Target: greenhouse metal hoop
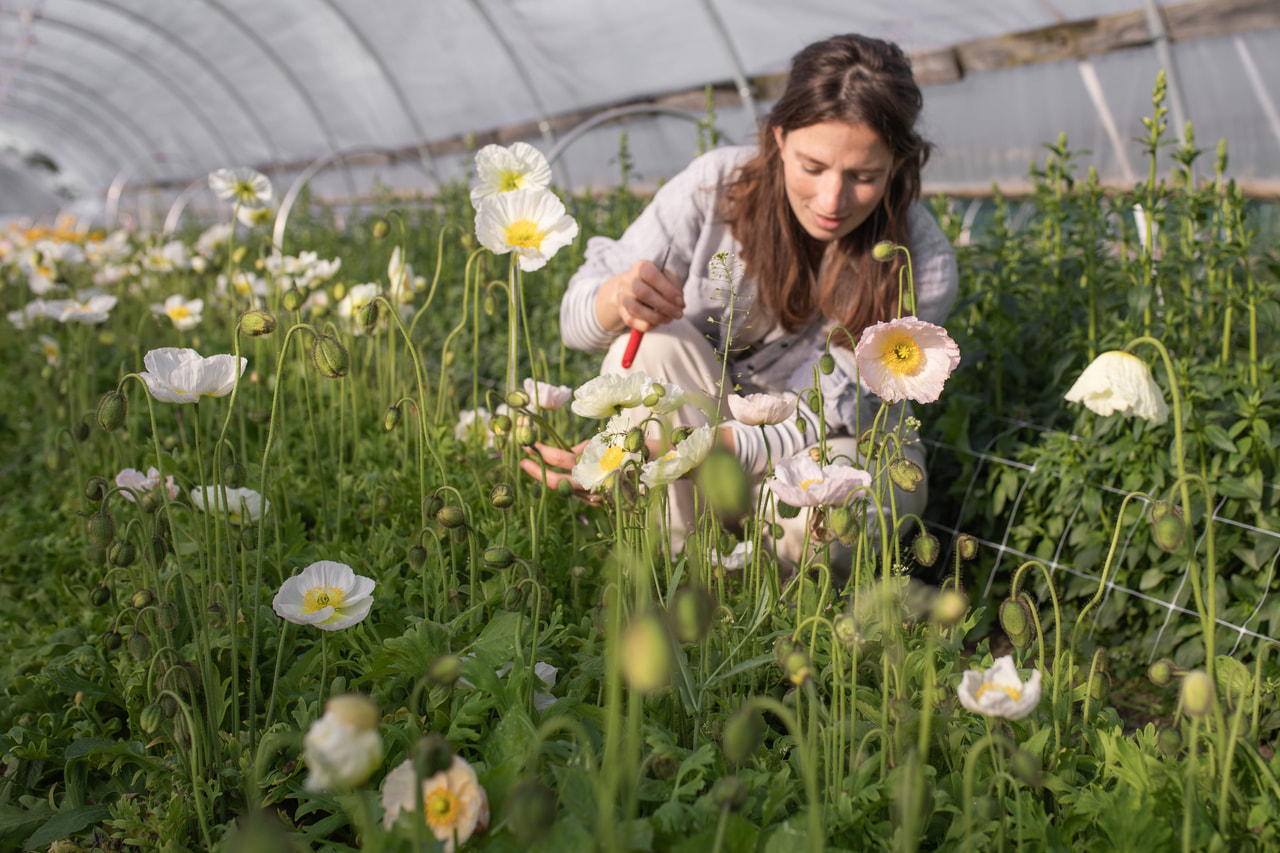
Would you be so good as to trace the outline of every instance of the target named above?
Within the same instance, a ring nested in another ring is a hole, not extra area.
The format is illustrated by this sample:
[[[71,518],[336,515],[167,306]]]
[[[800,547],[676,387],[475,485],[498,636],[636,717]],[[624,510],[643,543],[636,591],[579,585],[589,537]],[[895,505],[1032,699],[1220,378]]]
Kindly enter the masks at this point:
[[[656,104],[635,104],[615,108],[599,113],[580,123],[558,140],[547,156],[548,162],[554,165],[568,146],[575,142],[588,132],[601,125],[622,117],[644,114],[664,115],[686,120],[697,124],[703,121],[702,116],[674,107]],[[732,144],[728,136],[724,138]]]

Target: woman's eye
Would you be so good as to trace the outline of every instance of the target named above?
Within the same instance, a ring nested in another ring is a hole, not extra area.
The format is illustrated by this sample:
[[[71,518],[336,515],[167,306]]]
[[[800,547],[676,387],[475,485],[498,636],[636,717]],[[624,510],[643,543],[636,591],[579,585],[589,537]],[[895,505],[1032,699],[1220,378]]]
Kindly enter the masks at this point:
[[[818,175],[822,173],[823,169],[820,167],[808,166],[806,165],[801,167],[805,173],[811,175]]]

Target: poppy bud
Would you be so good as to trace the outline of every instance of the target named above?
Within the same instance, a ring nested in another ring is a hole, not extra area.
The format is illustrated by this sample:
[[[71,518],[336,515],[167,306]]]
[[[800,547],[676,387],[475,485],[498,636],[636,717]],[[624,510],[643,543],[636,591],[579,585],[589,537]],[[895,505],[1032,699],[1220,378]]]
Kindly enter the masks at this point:
[[[999,619],[1002,627],[1011,638],[1016,635],[1024,635],[1030,631],[1030,616],[1026,604],[1020,599],[1009,598],[1003,601],[999,609]]]
[[[1157,736],[1157,746],[1161,753],[1167,757],[1173,757],[1182,749],[1182,737],[1180,731],[1174,728],[1161,729]]]
[[[151,644],[147,636],[143,633],[136,631],[130,635],[128,642],[128,647],[130,652],[137,661],[144,661],[150,657],[151,648]]]
[[[72,456],[68,448],[60,444],[49,448],[46,452],[45,461],[47,466],[51,471],[58,472],[64,470],[70,463]]]
[[[918,564],[927,568],[935,564],[940,552],[940,544],[937,538],[927,531],[922,530],[912,542],[912,552]]]
[[[825,352],[819,361],[819,370],[825,375],[831,375],[835,368],[835,360],[833,356],[830,352]]]
[[[573,486],[571,480],[566,478],[559,481],[556,486],[557,493],[562,497],[571,497],[573,493]]]
[[[827,510],[824,525],[841,540],[851,537],[855,529],[853,512],[846,506],[832,506]]]
[[[488,316],[492,316],[496,313],[497,305],[495,298],[490,294],[487,293],[483,301],[483,309],[487,317]]]
[[[91,605],[95,607],[101,607],[110,601],[111,596],[110,589],[104,585],[98,585],[91,590],[89,597]]]
[[[874,259],[882,262],[886,262],[892,259],[898,248],[894,243],[886,240],[876,243],[873,248],[872,254]]]
[[[152,604],[155,598],[154,593],[150,590],[144,587],[137,590],[133,593],[130,599],[130,605],[136,609],[142,609]]]
[[[257,337],[271,334],[277,327],[276,318],[270,313],[261,309],[254,309],[240,314],[239,325],[241,333],[249,337]]]
[[[159,536],[153,536],[151,542],[151,553],[154,564],[158,566],[162,563],[168,551],[167,544],[164,538]]]
[[[133,564],[137,556],[137,547],[127,539],[115,541],[108,550],[108,560],[112,565],[124,568]]]
[[[374,225],[372,231],[372,235],[374,239],[380,241],[386,238],[389,233],[390,227],[387,221],[383,219],[379,219]]]
[[[737,518],[750,510],[750,478],[734,454],[721,447],[714,447],[694,473],[700,492],[704,494],[712,509],[721,515],[730,518]]]
[[[622,671],[631,688],[640,693],[652,692],[666,685],[669,679],[671,667],[671,647],[666,627],[653,614],[644,614],[633,619],[623,635]]]
[[[121,634],[113,630],[105,633],[102,637],[101,641],[104,648],[108,651],[114,651],[119,649],[123,641]]]
[[[435,658],[428,666],[425,677],[430,685],[451,687],[461,675],[461,660],[454,654],[444,654]]]
[[[506,396],[506,404],[513,409],[518,409],[526,407],[530,401],[529,397],[523,390],[513,390]]]
[[[224,483],[228,488],[235,489],[243,488],[247,481],[247,468],[241,463],[237,462],[233,462],[224,467],[223,472],[223,479]]]
[[[448,770],[452,765],[454,750],[451,744],[440,734],[432,732],[420,739],[414,750],[414,757],[416,767],[425,779]]]
[[[529,446],[535,443],[537,439],[537,435],[532,425],[525,422],[521,422],[516,425],[513,434],[513,438],[518,445],[523,446]]]
[[[88,479],[85,486],[84,491],[85,498],[94,503],[98,503],[103,500],[110,486],[104,478],[95,476]]]
[[[1206,673],[1200,670],[1194,670],[1184,674],[1181,690],[1181,702],[1184,712],[1189,716],[1196,718],[1204,718],[1211,712],[1214,704],[1214,689],[1212,681]]]
[[[466,517],[464,512],[460,507],[452,506],[444,506],[435,515],[436,520],[443,526],[448,529],[456,529],[466,524]]]
[[[433,518],[443,508],[444,504],[443,499],[436,494],[434,493],[428,495],[423,499],[422,506],[422,514],[424,518]]]
[[[414,572],[421,572],[423,569],[428,556],[426,549],[419,544],[415,544],[408,549],[407,560],[410,567]]]
[[[127,415],[127,398],[117,390],[112,390],[103,395],[97,406],[96,413],[97,422],[102,429],[109,432],[118,429],[124,425]]]
[[[979,544],[976,538],[967,534],[961,534],[956,537],[954,544],[959,557],[963,560],[972,560],[977,556],[978,552]]]
[[[799,433],[803,435],[807,433],[808,425],[806,421],[801,417],[797,417],[795,425]]]
[[[891,480],[898,488],[912,494],[924,480],[924,473],[921,467],[914,461],[904,456],[900,456],[889,463],[888,472]]]
[[[822,401],[820,395],[816,392],[810,392],[807,397],[807,403],[808,407],[812,413],[816,414],[820,413]]]
[[[509,433],[513,425],[512,419],[503,413],[495,416],[490,421],[490,428],[493,433],[498,436],[503,436]]]
[[[177,628],[179,621],[179,612],[177,607],[171,603],[165,603],[158,606],[156,613],[156,618],[158,626],[163,630],[169,632]]]
[[[726,760],[732,764],[739,765],[745,764],[759,748],[763,741],[766,733],[766,727],[763,719],[758,711],[744,707],[736,711],[726,720],[721,732],[721,744]]]
[[[740,811],[747,804],[749,797],[749,792],[747,786],[739,777],[730,775],[722,777],[714,784],[710,792],[712,801],[717,808],[732,812]]]
[[[686,440],[693,433],[693,427],[683,426],[673,430],[671,436],[671,440],[673,444],[678,444]]]
[[[346,350],[336,338],[326,335],[317,335],[312,342],[310,353],[313,364],[320,373],[327,378],[334,379],[345,376],[350,366],[349,356]]]
[[[240,534],[239,541],[242,548],[247,551],[253,551],[257,549],[260,540],[259,529],[256,525],[249,524],[243,527]]]
[[[792,649],[783,661],[782,668],[788,680],[798,688],[807,681],[813,681],[813,673],[808,656],[801,648],[797,647]]]
[[[970,606],[969,598],[963,593],[952,590],[946,590],[935,599],[932,611],[933,618],[944,628],[952,627],[962,621],[967,614]]]
[[[158,729],[162,721],[163,715],[163,711],[159,704],[154,703],[144,707],[139,716],[139,724],[142,731],[148,734],[154,734]]]
[[[521,847],[530,846],[545,837],[554,826],[557,809],[555,796],[547,787],[537,780],[524,780],[517,784],[508,796],[503,812],[507,828]]]
[[[511,565],[514,561],[514,555],[509,548],[500,545],[487,547],[483,553],[483,560],[486,567],[493,569],[502,569]]]
[[[493,507],[501,510],[505,510],[513,505],[515,501],[515,492],[511,485],[504,483],[498,483],[493,486],[490,492],[489,497],[490,502]]]
[[[1165,657],[1150,664],[1147,673],[1149,679],[1155,686],[1162,687],[1168,686],[1172,681],[1176,670],[1173,662]]]
[[[630,453],[638,453],[645,445],[645,439],[644,432],[637,427],[633,427],[626,435],[623,444],[625,450]]]
[[[834,617],[832,624],[834,637],[842,644],[848,648],[852,648],[858,643],[859,635],[856,619],[848,613],[841,613]]]
[[[705,638],[710,630],[715,613],[715,602],[706,589],[700,586],[685,585],[679,588],[675,593],[670,604],[670,611],[672,626],[676,637],[683,643],[696,643]]]
[[[305,297],[299,289],[294,285],[284,292],[282,299],[282,304],[288,311],[295,312],[299,309],[305,300]]]
[[[206,611],[206,617],[211,628],[218,630],[224,627],[226,623],[226,615],[225,610],[219,603],[215,602],[208,607]]]
[[[72,428],[72,433],[73,437],[77,443],[82,443],[87,440],[90,434],[90,428],[87,422],[81,420],[76,422]]]
[[[90,518],[87,525],[90,545],[95,548],[104,549],[109,547],[115,536],[116,526],[113,518],[108,511],[100,511],[93,514]]]
[[[375,300],[371,300],[361,307],[357,315],[357,320],[362,328],[367,332],[371,332],[376,328],[379,318],[379,303]]]
[[[1181,510],[1166,501],[1158,501],[1151,505],[1150,515],[1152,526],[1152,538],[1161,549],[1168,553],[1174,553],[1180,546],[1184,538],[1186,529]]]
[[[402,416],[402,412],[398,405],[390,405],[384,416],[383,426],[385,431],[391,431],[397,426]]]

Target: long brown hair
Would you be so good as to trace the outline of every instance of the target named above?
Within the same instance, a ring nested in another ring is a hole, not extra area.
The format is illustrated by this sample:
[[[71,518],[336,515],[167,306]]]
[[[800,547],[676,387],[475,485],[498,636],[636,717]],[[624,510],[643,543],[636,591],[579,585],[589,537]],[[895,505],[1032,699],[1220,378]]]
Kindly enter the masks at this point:
[[[837,36],[809,45],[794,57],[785,91],[773,107],[760,133],[758,154],[740,168],[723,195],[721,214],[741,247],[740,259],[756,281],[765,310],[788,331],[796,331],[812,321],[815,309],[846,328],[856,338],[866,326],[897,315],[899,252],[891,264],[872,259],[873,245],[884,240],[907,245],[909,205],[919,197],[921,171],[932,147],[914,130],[923,100],[904,53],[893,43],[852,34]],[[860,226],[825,248],[828,258],[819,283],[814,258],[821,255],[820,244],[806,232],[791,209],[784,182],[782,159],[773,129],[786,132],[831,120],[870,126],[893,154],[893,165],[882,202]],[[835,336],[840,346],[851,346],[843,334]]]

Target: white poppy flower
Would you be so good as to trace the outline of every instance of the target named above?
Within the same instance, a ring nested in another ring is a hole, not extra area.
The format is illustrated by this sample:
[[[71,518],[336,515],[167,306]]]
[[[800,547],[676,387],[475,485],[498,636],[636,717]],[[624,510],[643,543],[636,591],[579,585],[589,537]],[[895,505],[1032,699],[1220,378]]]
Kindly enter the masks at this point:
[[[88,324],[97,324],[107,320],[110,310],[117,304],[117,297],[108,295],[95,294],[76,300],[56,300],[43,302],[45,315],[64,323],[77,322]]]
[[[50,317],[57,318],[57,314],[50,314],[47,307],[48,303],[40,299],[36,299],[29,302],[23,309],[6,313],[7,319],[17,330],[24,330],[29,323],[40,317]]]
[[[894,403],[905,399],[920,403],[934,402],[940,396],[945,381],[960,362],[959,348],[942,327],[911,317],[903,317],[892,321],[877,323],[864,329],[854,350],[861,381],[885,402]]]
[[[175,294],[168,297],[163,304],[152,304],[150,307],[153,314],[167,316],[177,330],[188,330],[198,325],[202,317],[203,303],[202,299],[186,300],[181,294]]]
[[[654,488],[674,482],[703,461],[711,449],[714,438],[714,428],[707,426],[702,426],[693,430],[688,437],[662,456],[643,465],[641,471],[641,480],[648,488]]]
[[[611,482],[616,472],[627,463],[639,462],[642,457],[637,453],[628,452],[622,444],[622,438],[601,433],[592,438],[579,457],[571,472],[571,478],[588,491],[599,491]]]
[[[328,631],[340,630],[362,621],[368,614],[372,605],[372,593],[375,583],[372,579],[358,575],[346,564],[322,559],[306,567],[300,573],[285,580],[273,600],[273,608],[280,617],[296,624],[309,624]]]
[[[1065,395],[1066,401],[1082,403],[1097,415],[1106,416],[1116,413],[1141,417],[1158,425],[1168,420],[1168,408],[1161,391],[1145,362],[1130,353],[1119,351],[1109,351],[1101,354],[1088,366]]]
[[[741,570],[750,564],[753,554],[753,547],[750,540],[738,542],[730,553],[721,556],[721,565],[728,570]]]
[[[516,190],[539,189],[547,187],[551,178],[551,169],[549,163],[539,150],[525,142],[517,142],[508,148],[496,144],[486,145],[477,152],[475,160],[478,183],[470,190],[472,205],[478,209],[483,201],[495,195]]]
[[[199,236],[194,245],[195,252],[206,258],[211,258],[221,246],[226,245],[231,237],[233,228],[230,224],[219,223],[210,227]]]
[[[343,297],[335,306],[335,312],[339,317],[349,321],[356,317],[363,307],[376,299],[379,294],[379,285],[375,283],[365,283],[351,286]],[[364,327],[359,323],[353,323],[353,332],[358,336],[364,334]],[[387,323],[385,318],[380,321],[380,325]]]
[[[849,466],[834,464],[820,468],[807,451],[779,461],[775,466],[774,476],[766,481],[766,485],[778,499],[794,507],[835,506],[844,504],[854,491],[869,489],[872,477],[866,471]]]
[[[38,344],[32,347],[33,351],[40,352],[45,358],[48,365],[56,365],[60,362],[61,350],[59,342],[51,336],[41,334],[38,338]]]
[[[158,470],[152,465],[145,475],[133,468],[128,468],[119,472],[115,479],[116,485],[124,489],[120,494],[127,500],[135,502],[134,492],[141,494],[147,494],[160,485],[162,479]],[[171,475],[164,478],[165,487],[169,500],[174,500],[178,497],[180,490],[174,481],[174,477]]]
[[[1031,713],[1038,705],[1041,694],[1041,673],[1036,669],[1026,683],[1021,680],[1010,656],[1003,656],[995,661],[992,667],[984,671],[970,670],[965,672],[958,690],[958,696],[963,706],[970,711],[992,717],[1020,719]]]
[[[154,398],[159,401],[177,403],[197,403],[201,397],[221,397],[229,394],[247,365],[247,359],[241,356],[237,370],[235,356],[222,354],[204,358],[195,349],[166,347],[150,351],[144,357],[145,372],[140,375]]]
[[[475,220],[476,235],[481,244],[495,254],[502,255],[514,251],[519,255],[520,269],[527,272],[539,269],[561,248],[571,242],[578,234],[578,224],[566,212],[564,205],[554,193],[545,189],[522,189],[498,194],[486,199],[479,207]]]
[[[486,408],[480,407],[461,411],[454,432],[455,440],[465,443],[473,438],[480,438],[485,446],[491,446],[493,442],[489,427],[492,416]]]
[[[219,490],[207,486],[194,488],[190,494],[192,505],[203,511],[224,512],[224,506],[229,507],[225,511],[231,524],[240,526],[248,522],[257,522],[270,509],[270,502],[261,496],[257,491],[247,488],[223,488]],[[225,506],[223,499],[225,493]]]
[[[588,381],[575,390],[571,408],[574,413],[582,417],[595,418],[605,418],[616,414],[621,410],[639,405],[643,399],[643,388],[647,377],[639,373],[627,375],[615,374],[603,374]]]
[[[379,715],[377,707],[368,697],[357,694],[344,694],[327,700],[323,716],[312,723],[304,739],[304,759],[309,771],[305,786],[309,790],[347,790],[360,785],[377,769],[383,759],[383,745],[378,730]]]
[[[726,398],[732,417],[740,423],[751,426],[773,425],[782,423],[792,418],[796,412],[797,397],[793,395],[777,396],[769,394],[758,393],[743,396],[737,395],[730,395]]]
[[[266,176],[254,169],[245,167],[217,169],[209,175],[209,187],[222,200],[249,207],[262,207],[270,202],[273,194],[271,182]]]
[[[385,829],[390,829],[403,812],[416,812],[421,808],[426,823],[437,840],[442,843],[444,853],[454,853],[456,844],[464,844],[475,834],[482,833],[488,826],[490,813],[487,795],[471,765],[459,756],[454,754],[450,768],[422,781],[420,789],[416,784],[416,775],[413,760],[409,759],[397,766],[387,775],[382,787],[383,821]]]
[[[276,216],[276,210],[268,205],[259,207],[245,206],[239,207],[236,214],[237,220],[250,229],[273,226]]]
[[[533,405],[542,410],[559,410],[573,395],[573,390],[567,386],[553,385],[529,378],[523,380],[523,388]]]

